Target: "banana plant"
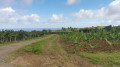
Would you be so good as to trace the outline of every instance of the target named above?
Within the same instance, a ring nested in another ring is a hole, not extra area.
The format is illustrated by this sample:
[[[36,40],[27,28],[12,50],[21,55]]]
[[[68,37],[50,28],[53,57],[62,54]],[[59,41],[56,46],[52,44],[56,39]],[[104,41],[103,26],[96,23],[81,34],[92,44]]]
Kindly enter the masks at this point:
[[[76,53],[77,49],[76,50],[77,46],[78,45],[82,45],[80,44],[82,43],[78,42],[78,38],[77,36],[74,40],[74,43],[71,45],[74,46],[74,53]]]
[[[92,49],[98,48],[99,46],[99,44],[94,45],[94,46],[90,44],[89,44]]]
[[[105,39],[107,43],[111,46],[113,46],[113,43],[109,41],[108,40],[107,38]]]
[[[114,42],[110,42],[107,38],[106,40],[105,38],[106,42],[111,46],[120,44],[117,42],[120,40],[115,40]]]
[[[118,41],[120,40],[115,40],[113,43],[113,44],[118,45],[119,44]]]

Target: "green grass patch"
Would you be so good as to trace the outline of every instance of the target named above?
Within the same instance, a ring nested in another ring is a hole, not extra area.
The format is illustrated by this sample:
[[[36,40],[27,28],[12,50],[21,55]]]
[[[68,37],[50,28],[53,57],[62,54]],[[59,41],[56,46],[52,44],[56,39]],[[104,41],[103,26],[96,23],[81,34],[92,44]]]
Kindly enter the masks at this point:
[[[53,36],[53,37],[39,41],[31,44],[23,47],[18,50],[18,52],[23,51],[27,52],[31,52],[35,54],[39,54],[43,52],[44,48],[44,45],[48,43],[48,42],[52,40],[57,36]]]
[[[54,45],[51,47],[55,50],[60,50],[60,46],[58,45]]]
[[[79,55],[84,58],[88,58],[90,61],[91,62],[95,64],[99,64],[104,66],[102,67],[120,67],[120,53],[98,53],[94,54],[90,53],[80,53]]]
[[[5,43],[1,43],[0,46],[9,45],[17,43],[22,42],[33,40],[38,39],[49,36],[50,35],[43,35],[45,36],[31,38],[31,39],[24,40],[20,40],[9,42]]]
[[[51,48],[58,51],[60,50],[60,47],[57,43],[56,39],[55,38],[52,42],[53,46],[52,44]]]
[[[55,62],[51,64],[55,65],[59,65],[61,63],[57,62]]]

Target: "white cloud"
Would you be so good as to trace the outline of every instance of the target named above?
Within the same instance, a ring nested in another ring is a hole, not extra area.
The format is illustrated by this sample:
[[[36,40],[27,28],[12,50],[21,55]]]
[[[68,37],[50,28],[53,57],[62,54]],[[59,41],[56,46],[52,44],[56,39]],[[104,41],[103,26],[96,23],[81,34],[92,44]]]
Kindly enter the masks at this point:
[[[63,14],[57,15],[58,14],[53,14],[52,17],[46,22],[67,22],[67,18],[66,17],[65,19]]]
[[[116,0],[112,2],[107,6],[97,10],[86,10],[82,9],[78,12],[74,13],[71,14],[73,18],[73,20],[78,20],[87,18],[85,19],[90,18],[92,18],[90,19],[95,18],[103,20],[99,23],[101,23],[104,24],[102,23],[107,24],[111,24],[115,25],[120,24],[120,0]]]
[[[23,5],[21,6],[25,5],[26,6],[27,5],[28,6],[32,4],[33,2],[33,0],[0,0],[0,7],[4,7],[14,5],[20,5],[18,6]]]
[[[67,0],[67,5],[72,5],[76,3],[78,3],[82,0]]]
[[[25,22],[33,23],[40,22],[40,16],[37,15],[37,14],[33,14],[31,15],[23,16],[19,19]]]
[[[95,13],[91,10],[86,10],[82,9],[78,12],[74,13],[71,14],[74,19],[74,20],[78,20],[82,18],[92,18],[94,14]]]
[[[17,27],[16,25],[23,25],[24,27],[24,24],[32,24],[30,25],[35,24],[40,22],[40,16],[36,14],[26,15],[22,15],[20,14],[16,11],[10,7],[6,8],[1,8],[0,11],[0,26],[3,25],[6,27],[9,25],[13,26],[14,25]]]
[[[0,9],[1,12],[11,12],[11,13],[16,11],[14,10],[10,7],[8,7],[6,8]]]
[[[40,16],[36,14],[26,15],[21,14],[21,12],[19,15],[19,11],[17,11],[10,7],[6,7],[8,8],[0,8],[0,28],[35,28],[46,27],[50,28],[48,27],[59,27],[64,26],[64,23],[62,22],[67,22],[68,19],[66,17],[65,18],[63,14],[57,15],[58,14],[53,14],[48,20],[44,20],[44,17],[43,20],[45,21],[42,21]]]
[[[14,10],[10,7],[6,8],[4,8],[0,9],[0,23],[4,23],[13,22],[15,21],[11,21],[17,17],[15,16],[19,16],[18,15],[15,11],[16,10]]]

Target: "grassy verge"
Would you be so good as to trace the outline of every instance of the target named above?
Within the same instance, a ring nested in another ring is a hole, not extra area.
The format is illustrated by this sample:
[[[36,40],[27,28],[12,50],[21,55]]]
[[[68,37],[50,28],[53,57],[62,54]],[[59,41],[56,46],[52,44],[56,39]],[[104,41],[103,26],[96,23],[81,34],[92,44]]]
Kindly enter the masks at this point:
[[[49,41],[53,40],[56,36],[56,35],[50,38],[39,41],[31,44],[23,47],[18,50],[18,52],[23,51],[27,52],[31,52],[35,54],[39,54],[43,52],[44,48],[43,50],[44,45],[48,43]]]
[[[17,43],[22,42],[33,40],[38,39],[49,36],[50,35],[44,35],[44,36],[32,38],[27,40],[17,40],[16,42],[14,41],[6,43],[4,43],[0,44],[0,46],[9,45]]]
[[[104,67],[120,67],[120,53],[98,53],[94,54],[90,53],[80,53],[79,55],[84,58],[88,58],[90,61],[91,62],[95,64],[99,64],[103,66]]]
[[[51,46],[54,50],[60,50],[60,46],[58,45],[55,45]]]
[[[51,48],[58,51],[60,50],[60,46],[58,45],[56,41],[58,39],[54,39],[52,43],[53,45],[52,44]]]

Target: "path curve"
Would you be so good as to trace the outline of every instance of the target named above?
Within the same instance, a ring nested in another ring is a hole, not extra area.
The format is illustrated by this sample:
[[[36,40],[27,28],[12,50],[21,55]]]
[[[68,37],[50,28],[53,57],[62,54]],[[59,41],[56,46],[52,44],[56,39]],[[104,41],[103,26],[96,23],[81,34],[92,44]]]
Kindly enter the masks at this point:
[[[18,43],[12,44],[5,46],[0,46],[0,67],[14,67],[14,66],[5,62],[5,60],[11,52],[12,52],[26,45],[28,45],[35,42],[42,40],[47,39],[55,35],[50,35],[50,36],[38,39],[34,40],[27,41]]]

